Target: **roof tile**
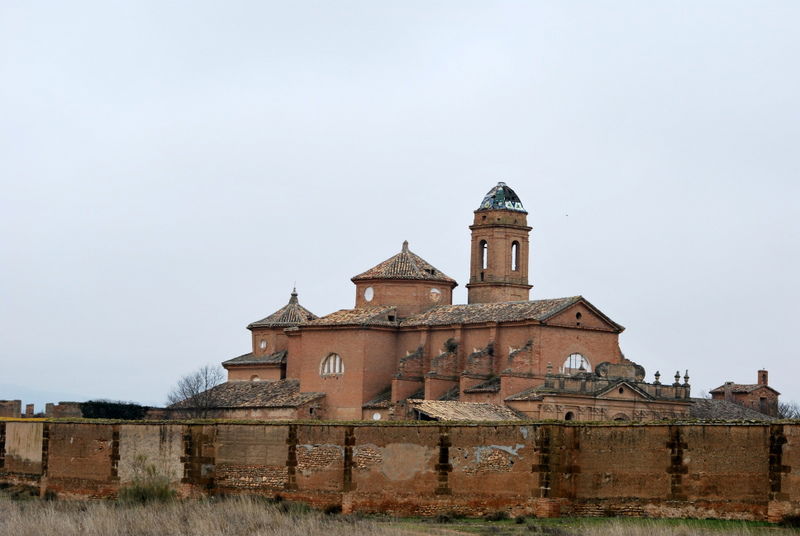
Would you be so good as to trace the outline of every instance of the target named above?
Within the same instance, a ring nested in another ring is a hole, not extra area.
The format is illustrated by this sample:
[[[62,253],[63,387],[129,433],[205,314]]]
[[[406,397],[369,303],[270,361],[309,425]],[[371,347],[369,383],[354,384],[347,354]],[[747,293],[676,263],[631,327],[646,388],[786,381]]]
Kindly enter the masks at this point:
[[[426,261],[408,249],[408,241],[403,243],[401,252],[360,274],[353,277],[352,281],[379,279],[397,279],[439,281],[450,283],[456,285],[456,281],[443,273]]]
[[[293,290],[288,304],[267,317],[249,324],[248,329],[256,327],[291,327],[318,318],[318,317],[299,304],[297,292]]]

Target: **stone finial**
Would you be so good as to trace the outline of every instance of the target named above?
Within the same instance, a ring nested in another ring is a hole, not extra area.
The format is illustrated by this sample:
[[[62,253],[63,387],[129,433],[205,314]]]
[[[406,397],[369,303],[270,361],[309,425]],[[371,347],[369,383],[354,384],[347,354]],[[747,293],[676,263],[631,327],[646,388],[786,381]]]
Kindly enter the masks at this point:
[[[654,381],[653,383],[657,385],[661,384],[660,383],[660,378],[661,376],[660,371],[657,370],[654,375],[655,380]]]
[[[406,240],[404,240],[402,246],[402,252],[407,253],[408,253],[409,249],[409,242]]]
[[[674,381],[675,380],[673,385],[678,386],[680,385],[680,375],[679,371],[676,371],[676,373],[674,377]]]
[[[684,379],[684,384],[688,386],[689,380],[688,368],[685,372]]]
[[[548,376],[552,375],[553,367],[551,362],[549,362],[547,363],[546,372]]]
[[[294,286],[292,291],[289,302],[291,304],[297,304],[298,302],[298,295],[296,290],[296,286]]]

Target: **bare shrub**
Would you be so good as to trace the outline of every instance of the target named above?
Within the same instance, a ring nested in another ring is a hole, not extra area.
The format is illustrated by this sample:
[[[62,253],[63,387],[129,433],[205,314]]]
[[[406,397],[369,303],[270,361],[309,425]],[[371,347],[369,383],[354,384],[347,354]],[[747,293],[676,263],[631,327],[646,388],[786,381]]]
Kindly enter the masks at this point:
[[[184,410],[187,415],[198,418],[207,418],[213,408],[218,407],[219,401],[214,389],[218,385],[224,381],[225,374],[222,368],[218,366],[204,365],[196,371],[181,377],[167,397],[167,402],[171,408]]]
[[[796,402],[792,401],[788,401],[784,402],[782,401],[778,403],[778,418],[783,419],[800,419],[800,405]]]
[[[160,473],[155,465],[148,463],[145,455],[139,454],[134,457],[131,467],[133,474],[132,482],[119,490],[119,500],[124,503],[137,503],[144,504],[150,502],[165,502],[174,499],[176,495],[176,491],[172,489],[169,477]]]

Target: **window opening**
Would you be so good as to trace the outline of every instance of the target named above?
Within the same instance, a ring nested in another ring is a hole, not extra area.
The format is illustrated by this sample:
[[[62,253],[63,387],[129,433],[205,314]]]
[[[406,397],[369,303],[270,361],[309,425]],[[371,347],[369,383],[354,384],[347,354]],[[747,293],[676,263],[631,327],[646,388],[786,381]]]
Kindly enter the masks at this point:
[[[479,244],[480,255],[481,259],[481,269],[486,270],[488,267],[488,244],[485,240],[481,240]]]
[[[573,353],[568,356],[561,367],[561,372],[564,374],[574,374],[582,372],[591,372],[591,365],[586,357],[579,353]]]
[[[570,412],[567,412],[564,418],[564,419],[568,421],[574,419],[574,414],[572,411],[568,411]]]
[[[513,271],[519,271],[519,251],[520,245],[518,241],[512,242],[511,255],[511,265]]]

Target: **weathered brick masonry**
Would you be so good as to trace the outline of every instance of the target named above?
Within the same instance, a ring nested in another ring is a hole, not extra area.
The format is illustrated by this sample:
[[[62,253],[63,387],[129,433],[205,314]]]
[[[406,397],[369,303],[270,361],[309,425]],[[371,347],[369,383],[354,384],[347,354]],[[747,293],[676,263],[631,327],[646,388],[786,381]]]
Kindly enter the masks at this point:
[[[341,505],[344,511],[370,511],[427,515],[452,511],[475,515],[502,509],[514,514],[559,515],[610,515],[732,518],[776,521],[787,515],[800,515],[800,424],[653,424],[631,425],[549,424],[446,425],[432,424],[203,424],[0,422],[0,482],[25,482],[64,497],[114,497],[122,486],[129,484],[143,464],[154,465],[185,497],[212,494],[259,494],[306,501],[317,506]]]

